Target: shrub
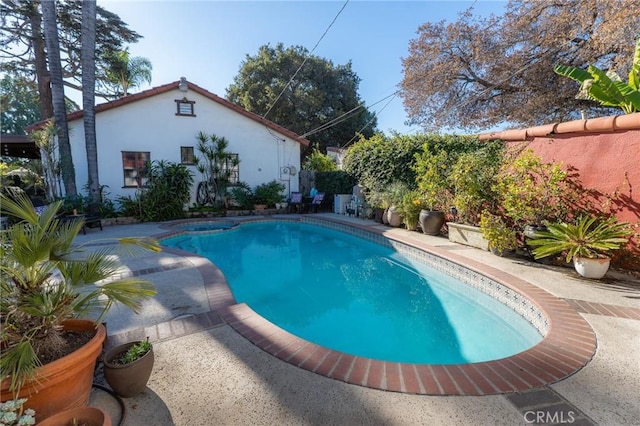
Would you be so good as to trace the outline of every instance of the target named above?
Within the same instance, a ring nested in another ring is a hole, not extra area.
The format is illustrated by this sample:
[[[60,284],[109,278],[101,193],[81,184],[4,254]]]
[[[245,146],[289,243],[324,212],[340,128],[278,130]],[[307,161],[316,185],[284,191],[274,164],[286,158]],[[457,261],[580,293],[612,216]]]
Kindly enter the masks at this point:
[[[336,194],[352,194],[353,188],[357,183],[355,177],[346,171],[330,171],[326,172],[315,172],[315,184],[318,191],[325,193],[328,198]]]
[[[395,134],[390,138],[382,134],[376,134],[368,139],[362,137],[348,149],[343,160],[343,169],[355,177],[358,183],[373,191],[382,191],[388,185],[395,181],[403,182],[409,186],[415,186],[415,173],[411,166],[415,163],[414,155],[420,151],[427,138],[422,135],[414,135],[410,136]]]
[[[277,203],[283,202],[285,198],[283,192],[285,188],[285,185],[275,180],[256,186],[253,192],[254,196],[254,204],[262,204],[268,207],[273,207]]]
[[[464,153],[460,155],[453,167],[449,176],[450,182],[453,188],[453,204],[458,210],[458,222],[474,225],[479,223],[481,212],[485,209],[496,212],[497,195],[494,189],[496,182],[496,176],[502,160],[502,144],[499,145],[489,145],[485,148],[472,152]]]
[[[241,182],[235,186],[231,187],[229,191],[229,203],[231,207],[233,207],[245,210],[249,210],[254,208],[254,196],[250,186],[245,182]]]
[[[578,200],[582,198],[579,190],[580,185],[572,181],[572,177],[558,164],[543,162],[541,158],[534,155],[533,150],[527,150],[518,157],[512,161],[507,160],[502,163],[493,189],[497,194],[506,216],[513,220],[518,226],[531,225],[541,225],[544,220],[552,222],[562,222],[571,217],[579,204]]]
[[[306,159],[302,166],[302,170],[309,170],[317,172],[327,172],[334,171],[338,168],[336,164],[328,155],[324,154],[317,149],[313,149],[312,153]]]
[[[149,164],[147,185],[142,189],[139,200],[141,208],[140,213],[141,220],[146,221],[165,221],[184,217],[184,207],[190,198],[190,191],[193,184],[193,177],[190,170],[186,166],[177,163],[161,161],[155,161]]]

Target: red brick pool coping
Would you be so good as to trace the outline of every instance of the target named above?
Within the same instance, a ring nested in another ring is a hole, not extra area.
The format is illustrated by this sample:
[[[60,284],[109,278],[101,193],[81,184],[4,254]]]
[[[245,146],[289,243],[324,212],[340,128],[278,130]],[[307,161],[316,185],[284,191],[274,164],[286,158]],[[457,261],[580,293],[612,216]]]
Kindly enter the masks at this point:
[[[399,232],[389,236],[384,229],[337,220],[315,217],[321,220],[359,228],[420,249],[464,266],[515,290],[532,301],[548,321],[548,331],[542,341],[528,350],[506,358],[485,362],[449,365],[414,364],[380,361],[351,355],[326,348],[300,338],[280,328],[258,314],[245,304],[237,304],[221,271],[213,263],[200,267],[211,308],[218,313],[227,324],[258,347],[286,362],[309,371],[334,379],[357,385],[390,391],[429,395],[489,395],[528,390],[559,381],[577,372],[589,362],[595,353],[596,339],[593,329],[567,302],[524,280],[490,266],[455,254],[450,251],[409,238],[404,238]],[[195,254],[169,248],[173,253],[191,256]],[[292,218],[277,217],[277,220],[297,220]]]

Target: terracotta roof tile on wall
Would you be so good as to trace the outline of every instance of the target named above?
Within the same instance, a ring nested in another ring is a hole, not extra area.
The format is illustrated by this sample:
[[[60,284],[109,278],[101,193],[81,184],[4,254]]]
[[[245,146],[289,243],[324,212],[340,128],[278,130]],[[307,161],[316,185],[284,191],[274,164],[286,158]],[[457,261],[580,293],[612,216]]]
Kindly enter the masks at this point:
[[[500,132],[484,133],[479,135],[480,140],[500,139],[506,141],[524,141],[537,137],[543,137],[547,135],[569,133],[612,132],[620,130],[627,130],[640,129],[640,113],[633,113],[624,115],[604,117],[582,120],[575,120],[567,122],[555,123],[523,129],[513,130],[508,130]]]
[[[308,140],[281,126],[254,113],[250,112],[239,106],[225,99],[220,97],[193,83],[188,82],[188,88],[201,95],[255,121],[296,141],[305,146],[311,144]],[[127,104],[152,97],[153,96],[177,89],[180,81],[176,81],[160,86],[156,87],[112,101],[95,106],[96,113],[109,110]],[[83,111],[79,110],[67,115],[67,121],[71,121],[83,118]],[[45,121],[41,121],[30,126],[25,129],[29,132],[35,130],[45,123]]]

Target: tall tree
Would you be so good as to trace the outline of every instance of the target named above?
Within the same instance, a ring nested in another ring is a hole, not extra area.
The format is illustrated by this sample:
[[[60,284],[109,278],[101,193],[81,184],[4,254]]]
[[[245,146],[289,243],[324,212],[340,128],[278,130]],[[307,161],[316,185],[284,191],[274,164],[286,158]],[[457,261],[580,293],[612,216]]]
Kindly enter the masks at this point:
[[[576,98],[575,84],[553,73],[554,65],[563,64],[586,68],[590,63],[604,69],[616,69],[621,76],[627,74],[640,24],[640,14],[632,12],[640,9],[640,0],[510,0],[502,17],[476,18],[469,9],[454,23],[426,23],[419,27],[416,38],[409,43],[409,56],[403,59],[404,77],[401,84],[404,103],[412,124],[419,124],[430,130],[452,127],[478,130],[497,125],[535,125],[553,121],[577,118],[580,110],[586,109],[591,114],[616,112]]]
[[[49,118],[54,115],[51,100],[49,73],[46,57],[44,40],[42,34],[41,0],[1,0],[0,11],[0,72],[10,72],[38,81],[41,104],[41,119]],[[59,21],[59,36],[64,83],[66,87],[81,90],[81,0],[58,0],[56,4]],[[138,33],[132,30],[115,14],[97,5],[96,32],[96,76],[98,83],[106,80],[106,70],[108,63],[105,56],[108,52],[122,50],[126,44],[137,42],[141,37]],[[96,95],[107,98],[113,96],[113,92],[109,92],[109,88],[98,84],[101,90]]]
[[[108,65],[105,71],[106,79],[105,85],[110,86],[111,91],[116,95],[113,97],[124,97],[128,95],[129,87],[138,87],[144,82],[151,83],[152,79],[152,65],[149,59],[142,57],[131,57],[127,48],[124,50],[110,52],[106,57]]]
[[[95,206],[101,202],[101,194],[99,180],[97,150],[97,141],[95,123],[95,49],[96,27],[96,0],[84,0],[82,7],[82,36],[81,40],[82,44],[82,89],[84,129],[88,171],[88,194],[91,204]]]
[[[34,83],[20,76],[14,76],[7,74],[0,81],[0,122],[2,123],[1,130],[2,134],[26,134],[24,129],[29,125],[39,120],[40,116],[38,93],[37,88]]]
[[[66,195],[73,196],[77,194],[75,178],[75,172],[72,159],[67,120],[62,71],[60,56],[55,5],[54,0],[42,2],[43,20],[43,26],[48,60],[51,76],[51,88],[55,122],[58,129],[58,143],[62,176],[65,188]]]
[[[364,105],[357,92],[360,80],[351,67],[351,63],[335,66],[331,61],[312,55],[305,48],[300,46],[285,48],[279,43],[275,48],[268,45],[261,46],[256,56],[247,56],[241,65],[239,73],[227,90],[227,99],[250,111],[262,116],[301,135],[305,134],[336,119],[334,125],[327,125],[325,129],[308,135],[308,139],[326,153],[326,146],[342,146],[359,132],[371,137],[377,124],[375,117]]]

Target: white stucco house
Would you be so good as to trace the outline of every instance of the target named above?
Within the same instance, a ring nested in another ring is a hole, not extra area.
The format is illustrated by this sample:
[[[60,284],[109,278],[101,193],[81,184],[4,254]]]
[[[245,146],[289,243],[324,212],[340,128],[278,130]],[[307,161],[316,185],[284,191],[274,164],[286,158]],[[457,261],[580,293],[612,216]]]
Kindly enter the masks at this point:
[[[96,105],[97,152],[100,185],[108,185],[109,197],[113,199],[118,196],[133,196],[138,186],[138,170],[148,161],[162,160],[185,164],[193,171],[195,182],[190,203],[195,201],[195,191],[201,176],[193,164],[193,156],[198,155],[196,136],[200,131],[226,138],[230,142],[226,151],[237,155],[240,161],[235,178],[254,186],[277,179],[285,185],[285,195],[298,190],[298,179],[297,172],[300,168],[301,145],[307,146],[309,141],[282,127],[242,108],[184,79],[179,80],[113,101]],[[83,192],[81,188],[88,182],[87,159],[84,135],[83,112],[77,111],[68,115],[71,147],[78,191]]]

